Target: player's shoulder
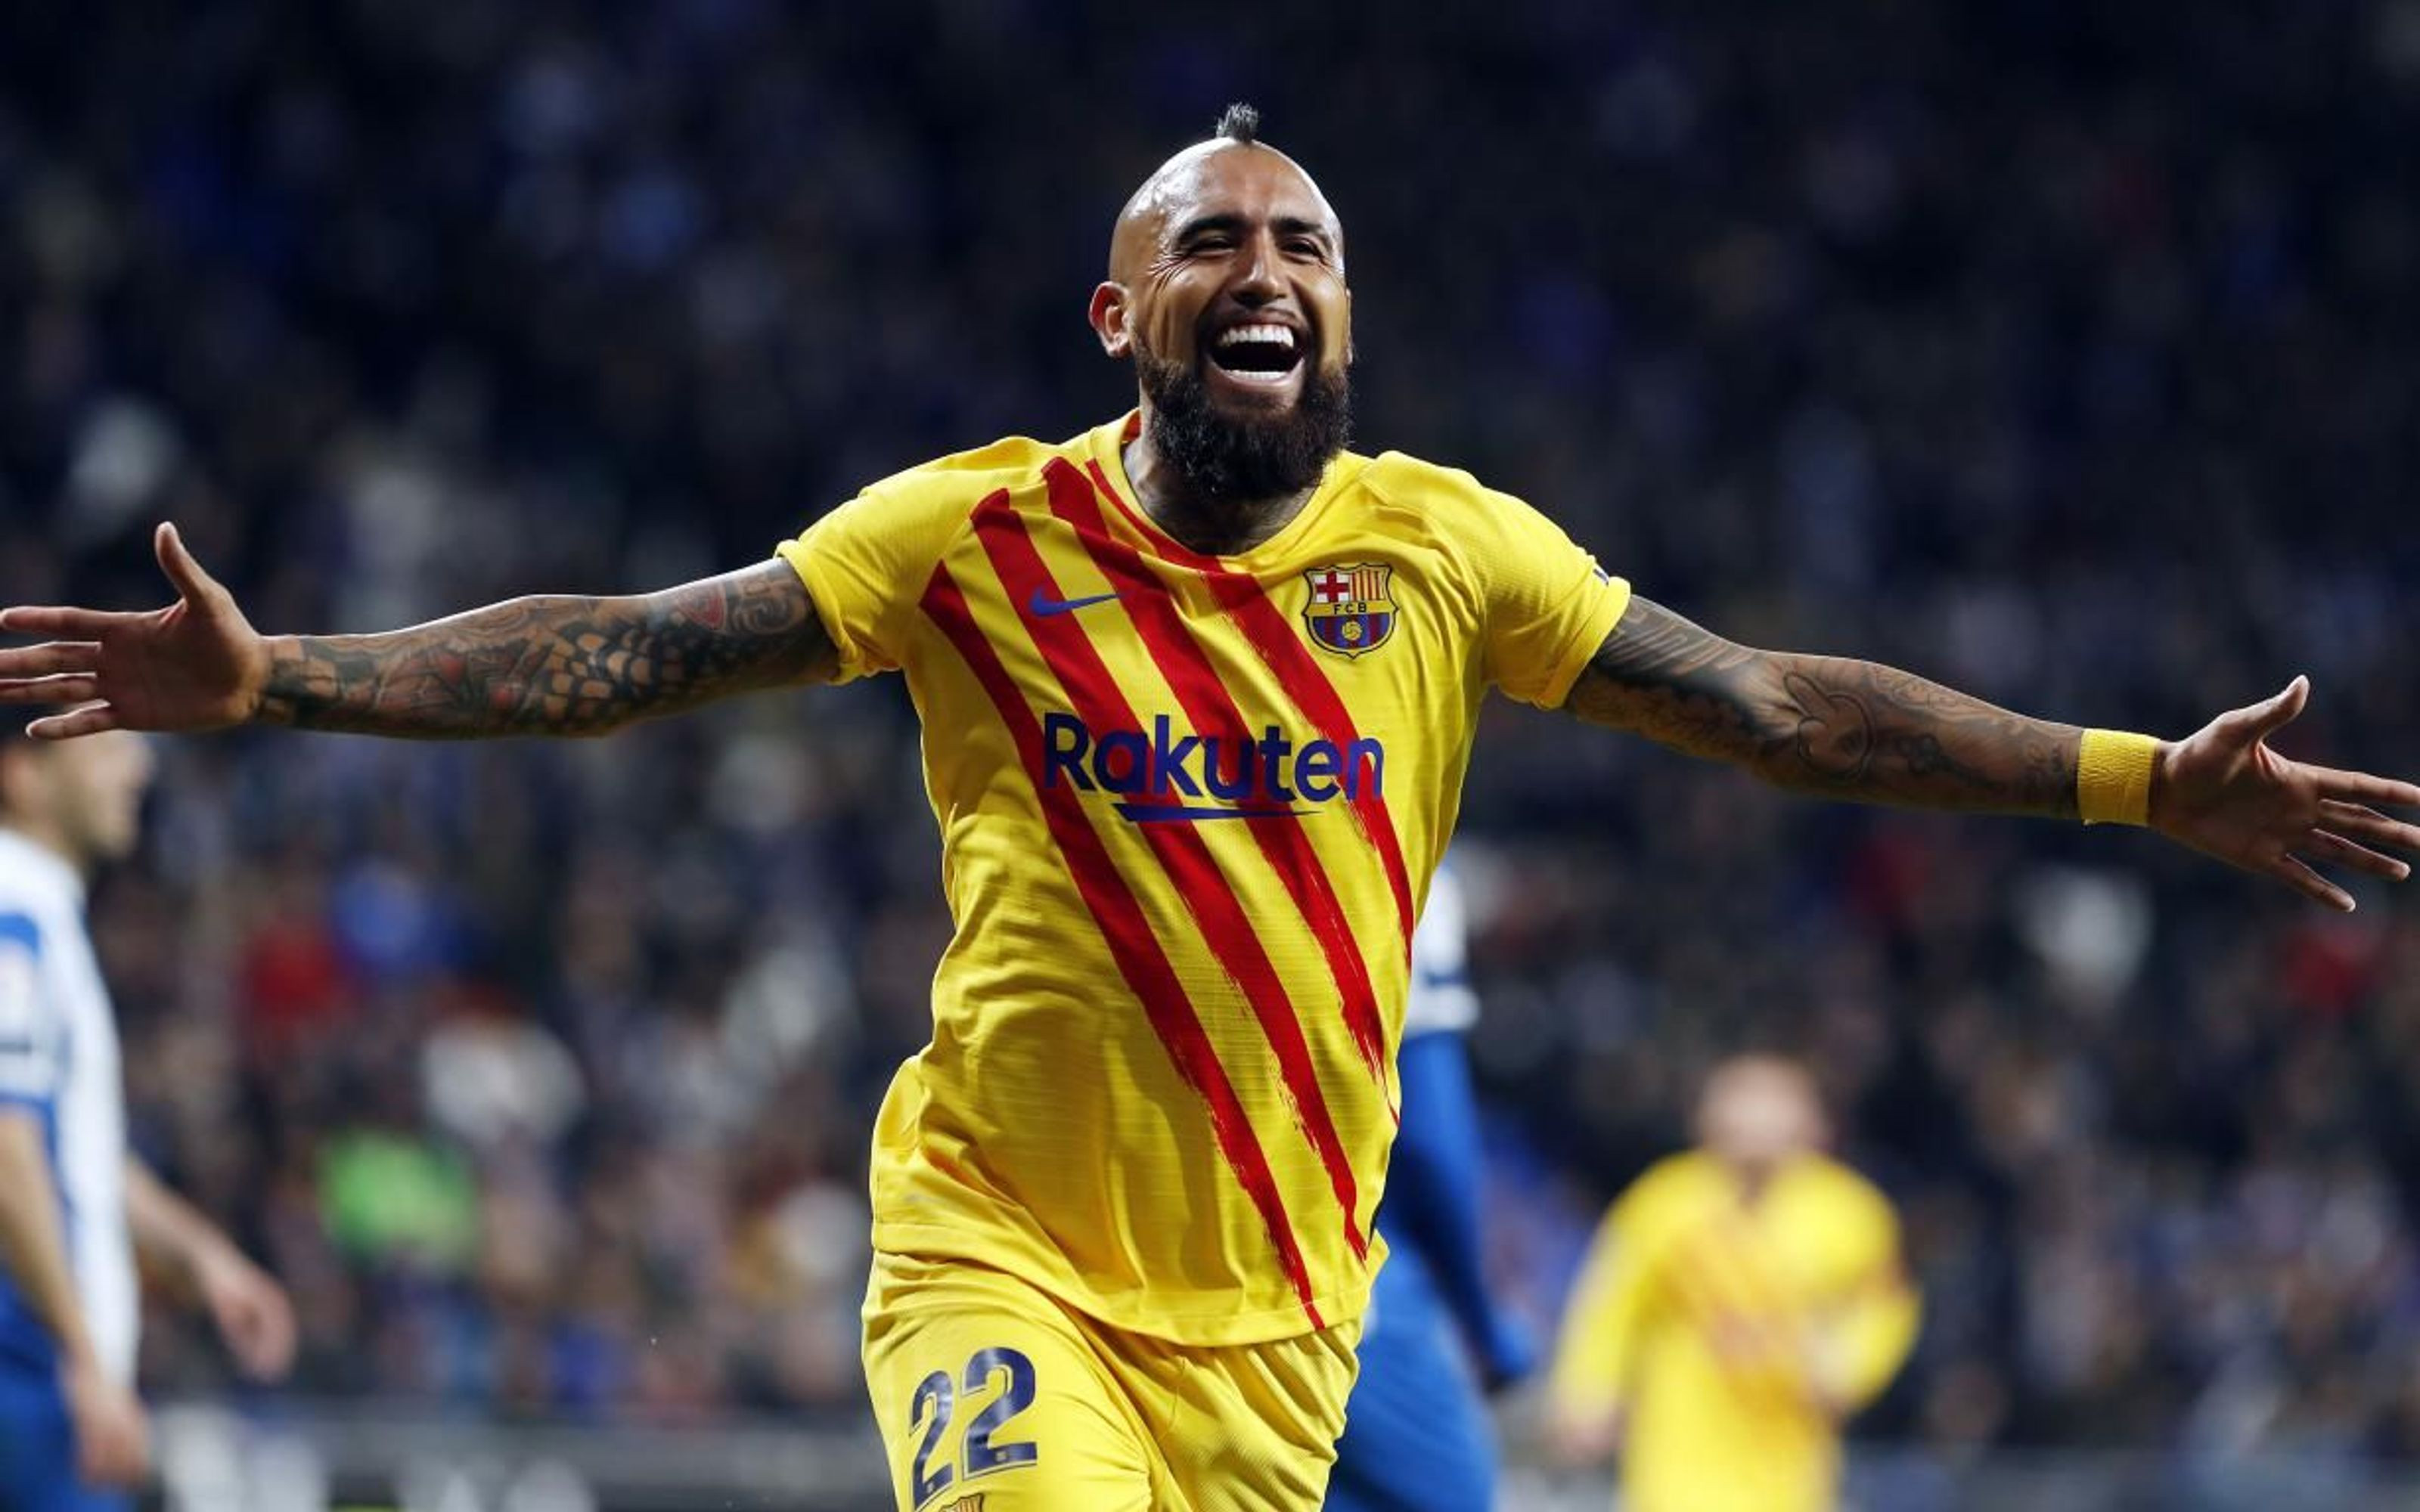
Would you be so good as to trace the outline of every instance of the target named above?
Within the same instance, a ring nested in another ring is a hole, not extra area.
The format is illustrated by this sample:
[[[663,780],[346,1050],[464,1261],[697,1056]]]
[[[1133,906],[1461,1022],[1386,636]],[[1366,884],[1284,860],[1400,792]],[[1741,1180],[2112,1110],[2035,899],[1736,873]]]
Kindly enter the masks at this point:
[[[1877,1183],[1853,1166],[1832,1156],[1818,1154],[1807,1157],[1798,1167],[1798,1178],[1810,1196],[1850,1215],[1891,1221],[1893,1211],[1887,1196]]]
[[[1721,1171],[1720,1162],[1701,1149],[1691,1149],[1678,1151],[1661,1158],[1648,1166],[1638,1180],[1640,1184],[1652,1183],[1668,1186],[1702,1184],[1718,1177]]]
[[[1390,531],[1435,545],[1450,558],[1474,564],[1541,545],[1552,537],[1556,527],[1526,500],[1488,486],[1469,471],[1388,451],[1368,460],[1357,479],[1376,512],[1387,517]]]
[[[1466,470],[1416,457],[1401,452],[1389,451],[1363,460],[1357,480],[1382,502],[1424,513],[1442,507],[1494,513],[1522,507],[1519,500],[1485,486],[1476,475]]]
[[[1709,1156],[1699,1150],[1686,1150],[1665,1157],[1647,1167],[1632,1183],[1620,1201],[1622,1207],[1642,1214],[1668,1214],[1720,1196],[1724,1188],[1719,1165]]]
[[[65,880],[65,866],[14,833],[0,830],[0,942],[13,942],[24,949],[39,949],[44,933],[57,929],[62,916],[74,913],[71,884]]]
[[[4,886],[0,886],[0,949],[15,953],[39,955],[42,950],[44,932],[42,920],[27,903],[12,896]]]
[[[1014,491],[1034,481],[1053,460],[1074,460],[1082,445],[1081,440],[1053,443],[1020,435],[1002,438],[979,447],[953,453],[897,471],[866,486],[861,491],[868,496],[907,503],[944,502],[971,508],[985,498],[1004,488]]]
[[[34,873],[15,864],[4,846],[9,837],[0,837],[0,1037],[34,998],[49,948],[49,933],[58,927],[57,911]]]
[[[894,581],[921,583],[930,566],[971,524],[984,501],[1003,493],[1015,496],[1032,492],[1054,458],[1075,463],[1080,455],[1081,441],[1053,444],[1018,435],[914,465],[862,486],[854,497],[814,520],[798,543],[785,543],[782,550],[805,573],[795,551],[811,545],[816,552],[855,552],[864,560],[891,564],[898,572]]]

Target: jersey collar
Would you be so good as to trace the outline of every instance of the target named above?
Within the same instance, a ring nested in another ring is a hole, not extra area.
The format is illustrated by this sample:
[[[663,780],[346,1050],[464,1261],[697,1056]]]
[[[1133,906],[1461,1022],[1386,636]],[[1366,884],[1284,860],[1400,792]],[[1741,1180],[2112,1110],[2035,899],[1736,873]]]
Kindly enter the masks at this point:
[[[1140,436],[1142,422],[1139,409],[1089,433],[1086,448],[1094,483],[1155,554],[1177,563],[1197,567],[1219,565],[1249,569],[1279,559],[1310,531],[1316,519],[1368,463],[1367,458],[1347,451],[1331,459],[1315,489],[1295,516],[1272,536],[1243,552],[1218,558],[1197,552],[1170,536],[1143,511],[1123,464],[1124,447]]]

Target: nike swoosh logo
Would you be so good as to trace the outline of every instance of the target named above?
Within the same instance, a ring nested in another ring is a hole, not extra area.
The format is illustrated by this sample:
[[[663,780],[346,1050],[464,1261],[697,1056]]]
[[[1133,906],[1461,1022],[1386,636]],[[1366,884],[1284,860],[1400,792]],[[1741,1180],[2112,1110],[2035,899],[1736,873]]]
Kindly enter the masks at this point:
[[[1039,618],[1071,612],[1087,607],[1115,600],[1121,595],[1114,592],[1069,599],[1055,599],[1048,597],[1043,590],[1037,588],[1032,594],[1028,606],[1032,613]]]

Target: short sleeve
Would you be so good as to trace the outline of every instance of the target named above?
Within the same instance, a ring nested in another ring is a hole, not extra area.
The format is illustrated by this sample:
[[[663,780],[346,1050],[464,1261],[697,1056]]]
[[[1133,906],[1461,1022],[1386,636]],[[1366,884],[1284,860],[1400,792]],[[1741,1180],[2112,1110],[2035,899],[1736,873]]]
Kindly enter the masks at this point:
[[[41,934],[32,918],[21,912],[0,912],[0,1101],[47,1103],[56,1092],[59,1070],[57,1027],[45,1008],[41,966]]]
[[[1528,504],[1506,494],[1483,493],[1474,563],[1481,582],[1484,663],[1487,679],[1512,698],[1544,708],[1559,706],[1583,668],[1619,621],[1630,599],[1629,582],[1607,572],[1556,524]]]
[[[901,474],[871,486],[814,522],[800,535],[777,547],[777,554],[798,573],[839,654],[838,683],[896,669],[902,663],[905,630],[950,539],[968,521],[974,502],[966,475],[939,469]]]

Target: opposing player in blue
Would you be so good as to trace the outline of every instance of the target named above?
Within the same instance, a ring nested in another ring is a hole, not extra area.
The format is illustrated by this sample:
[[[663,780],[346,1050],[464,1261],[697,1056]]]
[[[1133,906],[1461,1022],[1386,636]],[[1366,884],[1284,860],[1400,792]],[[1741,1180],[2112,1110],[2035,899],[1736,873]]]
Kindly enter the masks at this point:
[[[0,1512],[125,1512],[147,1469],[147,1427],[133,1389],[140,1273],[209,1311],[245,1373],[263,1378],[283,1372],[294,1353],[295,1321],[283,1290],[128,1152],[117,1041],[110,1003],[85,929],[85,873],[132,849],[152,763],[139,736],[119,733],[94,748],[71,752],[22,738],[13,729],[0,733]]]
[[[1534,1367],[1537,1349],[1522,1328],[1496,1307],[1483,1282],[1480,1242],[1480,1137],[1464,1041],[1480,1006],[1467,980],[1467,908],[1450,863],[1438,870],[1414,938],[1411,985],[1398,1061],[1403,1117],[1377,1224],[1390,1250],[1375,1286],[1358,1350],[1359,1368],[1326,1503],[1328,1512],[1476,1512],[1492,1504],[1497,1453],[1481,1394],[1510,1383]]]

